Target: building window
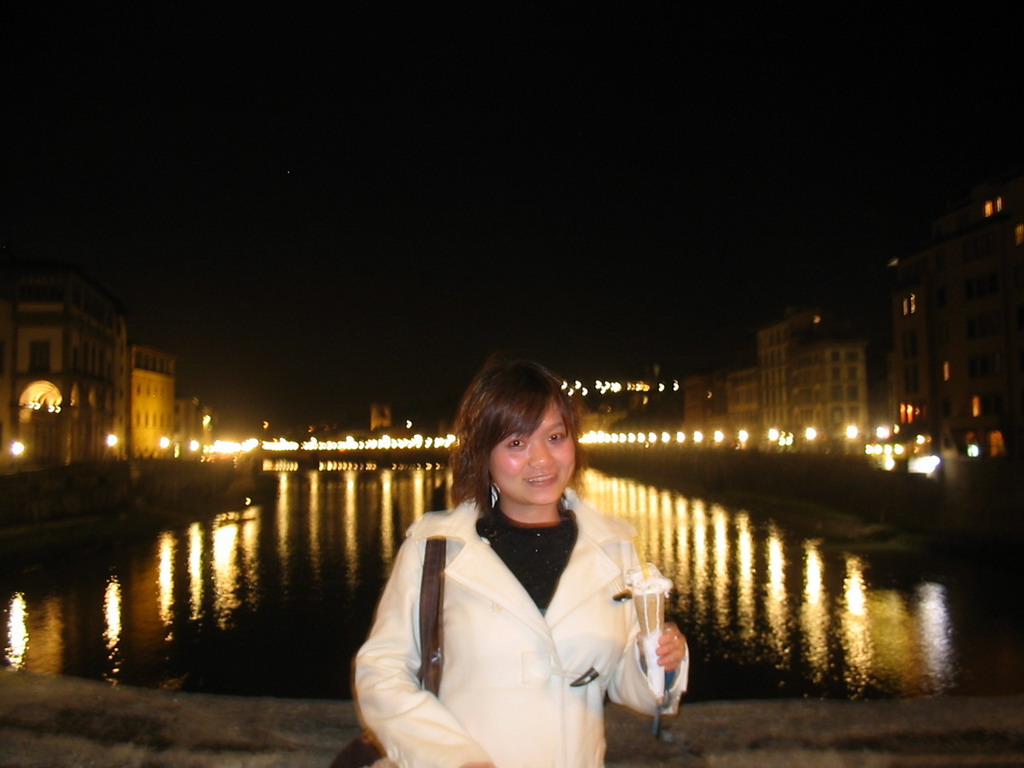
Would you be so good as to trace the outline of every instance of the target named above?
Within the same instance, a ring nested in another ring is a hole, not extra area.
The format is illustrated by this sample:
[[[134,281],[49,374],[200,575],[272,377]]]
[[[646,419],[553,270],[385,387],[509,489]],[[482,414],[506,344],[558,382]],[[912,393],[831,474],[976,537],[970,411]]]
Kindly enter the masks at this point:
[[[951,377],[951,371],[950,362],[947,360],[942,363],[942,373],[944,381],[949,381]]]
[[[919,381],[918,370],[915,365],[905,366],[904,373],[904,389],[907,394],[916,394],[919,390]],[[847,398],[851,400],[857,400],[856,396]],[[857,385],[850,385],[855,388]]]
[[[916,294],[912,293],[903,298],[902,303],[902,310],[903,316],[908,316],[916,312]]]
[[[904,424],[912,424],[920,414],[920,409],[912,403],[901,403],[899,407],[900,422]]]
[[[33,372],[50,372],[50,341],[34,341],[30,343],[29,354],[29,370]]]
[[[967,338],[971,339],[989,337],[1001,334],[1001,320],[1000,313],[996,312],[987,312],[967,318],[966,329]]]
[[[1020,246],[1024,245],[1024,223],[1018,223],[1015,227],[1015,245]]]
[[[1001,357],[998,353],[994,355],[982,355],[969,358],[968,363],[968,374],[970,378],[983,378],[1002,373]]]
[[[917,341],[915,331],[910,330],[903,333],[903,354],[904,358],[912,358],[917,356]],[[856,377],[855,368],[850,370],[854,372],[851,377]]]
[[[998,273],[993,271],[988,273],[967,278],[964,285],[965,299],[970,300],[996,294],[999,290],[998,281]]]

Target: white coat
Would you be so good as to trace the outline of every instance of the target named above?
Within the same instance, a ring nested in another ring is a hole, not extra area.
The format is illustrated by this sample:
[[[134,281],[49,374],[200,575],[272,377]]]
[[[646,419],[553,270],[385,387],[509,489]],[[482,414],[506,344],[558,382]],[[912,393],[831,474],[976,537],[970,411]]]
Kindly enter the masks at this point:
[[[603,708],[605,695],[640,712],[653,714],[658,706],[640,667],[636,639],[639,631],[632,602],[612,599],[624,589],[624,570],[637,562],[631,525],[604,515],[570,494],[578,526],[578,539],[546,613],[542,613],[501,559],[476,532],[477,508],[467,503],[447,512],[427,514],[411,527],[397,555],[368,638],[355,659],[355,687],[361,715],[386,748],[389,758],[404,768],[455,768],[469,762],[490,762],[499,768],[601,768],[605,751]],[[418,598],[426,538],[443,535],[448,541],[443,613],[444,666],[439,696],[420,689],[417,679],[419,664]],[[688,660],[684,660],[662,712],[674,713],[686,682]],[[574,687],[569,685],[593,668],[600,674],[592,682]]]

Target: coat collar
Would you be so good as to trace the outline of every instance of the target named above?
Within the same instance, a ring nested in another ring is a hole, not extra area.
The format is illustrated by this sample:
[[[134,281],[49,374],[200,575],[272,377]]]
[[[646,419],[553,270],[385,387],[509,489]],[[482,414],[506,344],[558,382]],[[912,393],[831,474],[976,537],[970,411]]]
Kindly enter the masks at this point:
[[[428,513],[411,527],[406,535],[410,538],[420,540],[437,536],[443,536],[463,543],[479,538],[475,528],[479,513],[476,505],[466,501],[451,510]],[[569,488],[565,493],[569,508],[575,513],[580,532],[588,537],[598,546],[604,546],[613,542],[630,541],[635,534],[631,526],[624,520],[603,514],[581,498]]]
[[[410,529],[409,537],[416,540],[443,535],[456,545],[449,547],[449,557],[445,572],[447,577],[511,613],[539,634],[550,639],[551,629],[594,593],[622,578],[621,565],[605,551],[605,547],[631,542],[633,528],[623,520],[604,515],[569,491],[568,496],[569,507],[575,512],[578,529],[578,539],[548,610],[543,616],[520,583],[486,542],[479,537],[476,531],[478,512],[475,504],[465,503],[447,512],[429,513]]]

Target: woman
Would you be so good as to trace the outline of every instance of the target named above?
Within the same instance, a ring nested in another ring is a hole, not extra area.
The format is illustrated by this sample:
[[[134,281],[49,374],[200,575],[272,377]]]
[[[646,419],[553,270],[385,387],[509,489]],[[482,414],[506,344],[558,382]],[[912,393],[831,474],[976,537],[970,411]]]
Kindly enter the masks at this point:
[[[454,510],[428,514],[412,526],[398,554],[368,638],[355,659],[355,686],[361,714],[399,766],[451,768],[549,766],[553,768],[599,768],[604,760],[603,704],[605,697],[649,714],[659,707],[642,670],[637,646],[638,628],[632,601],[622,599],[624,570],[637,562],[630,525],[599,513],[570,490],[580,472],[577,414],[559,379],[536,363],[498,362],[486,366],[472,382],[462,400],[456,424],[458,443],[452,457]],[[448,540],[443,612],[444,668],[438,697],[419,687],[418,599],[425,540],[438,535]],[[658,663],[674,678],[662,712],[675,712],[686,681],[686,641],[677,628],[668,624],[660,639]]]

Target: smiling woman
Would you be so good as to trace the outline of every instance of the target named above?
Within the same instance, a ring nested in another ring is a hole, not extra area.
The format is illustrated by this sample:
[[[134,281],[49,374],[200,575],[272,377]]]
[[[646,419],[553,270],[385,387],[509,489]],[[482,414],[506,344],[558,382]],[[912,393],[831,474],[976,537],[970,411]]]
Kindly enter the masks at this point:
[[[559,505],[565,488],[575,473],[575,443],[567,437],[564,419],[555,406],[549,406],[539,426],[529,434],[512,436],[495,446],[491,451],[489,464],[491,477],[500,499],[502,513],[519,525],[554,525],[559,523]]]
[[[577,414],[560,378],[536,363],[493,361],[471,383],[462,400],[456,424],[458,442],[452,458],[454,510],[428,514],[413,525],[396,558],[368,639],[355,658],[355,689],[363,717],[398,765],[461,766],[551,765],[596,768],[603,765],[605,748],[603,706],[605,697],[647,714],[675,713],[687,680],[687,642],[675,626],[667,623],[657,640],[655,662],[663,671],[660,695],[653,692],[636,645],[639,629],[634,607],[622,599],[625,573],[638,562],[632,525],[600,513],[569,489],[580,469]],[[442,612],[444,673],[437,693],[422,689],[414,671],[420,667],[419,594],[427,539],[448,540]],[[516,717],[516,728],[508,728],[508,716]]]
[[[579,434],[576,404],[562,391],[562,380],[551,372],[535,364],[515,363],[494,363],[485,367],[471,383],[460,403],[456,428],[458,439],[452,454],[454,480],[453,497],[457,502],[474,501],[484,516],[489,514],[494,503],[495,479],[492,475],[496,456],[503,449],[511,453],[515,450],[513,442],[521,446],[529,441],[547,417],[560,421],[564,439],[571,451],[571,470],[563,479],[563,488],[575,484],[584,467],[584,458],[578,447]]]

